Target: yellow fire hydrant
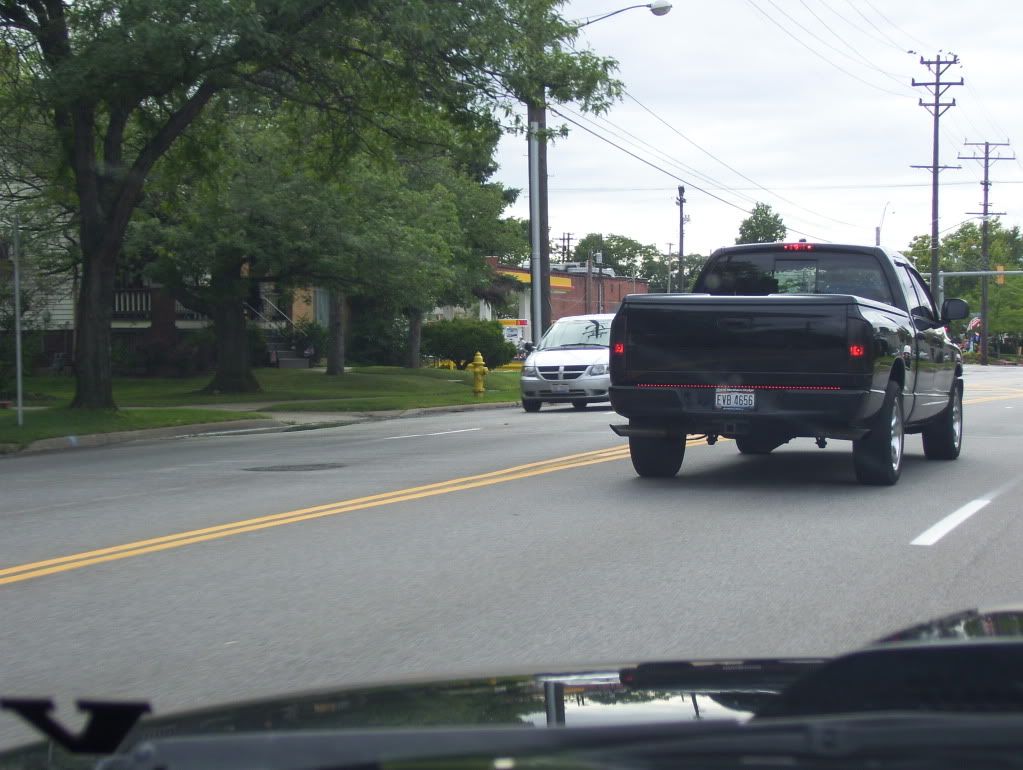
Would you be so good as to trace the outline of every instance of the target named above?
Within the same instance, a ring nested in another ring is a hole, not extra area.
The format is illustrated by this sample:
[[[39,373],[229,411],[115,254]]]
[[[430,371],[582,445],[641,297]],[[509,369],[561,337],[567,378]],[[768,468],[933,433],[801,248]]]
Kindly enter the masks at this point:
[[[486,367],[481,353],[477,351],[472,362],[465,367],[472,371],[473,377],[473,392],[475,396],[482,396],[485,390],[485,378],[489,371],[488,367]]]

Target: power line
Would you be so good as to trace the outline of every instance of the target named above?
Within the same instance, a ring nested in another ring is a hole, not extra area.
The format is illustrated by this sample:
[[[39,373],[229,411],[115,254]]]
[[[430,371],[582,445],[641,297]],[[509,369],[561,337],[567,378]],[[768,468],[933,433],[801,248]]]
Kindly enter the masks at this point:
[[[856,6],[851,0],[846,0],[850,7],[873,28],[880,34],[894,47],[899,50],[904,50],[906,49],[889,36],[864,14],[861,9]]]
[[[766,0],[772,7],[809,35],[836,53],[841,55],[861,66],[865,65],[869,68],[898,83],[902,84],[893,73],[886,72],[860,53],[840,36],[835,33],[827,23],[822,20],[804,0],[799,1],[813,17],[844,45],[852,51],[852,55],[836,48],[808,28],[778,5],[772,0]]]
[[[738,205],[704,189],[668,170],[663,168],[620,145],[553,107],[549,107],[550,112],[564,119],[604,142],[662,173],[686,184],[748,215],[752,212]]]
[[[790,205],[797,207],[813,215],[839,224],[856,227],[854,224],[825,215],[802,206],[780,195],[749,177],[719,158],[687,136],[670,123],[640,101],[626,90],[624,94],[640,107],[688,143],[736,175],[763,191]],[[741,188],[730,188],[734,190]]]
[[[741,199],[755,205],[759,202],[756,198],[746,195],[738,188],[726,184],[675,159],[658,148],[614,123],[606,118],[597,118],[602,123],[606,123],[628,136],[635,138],[638,143],[647,147],[654,153],[661,156],[671,165],[693,174],[707,183],[706,188],[718,190],[731,193]],[[716,160],[723,165],[752,183],[765,192],[821,219],[826,219],[845,226],[856,227],[856,225],[839,219],[815,212],[785,198],[760,185],[718,159],[698,145],[687,139],[690,143]],[[630,96],[634,101],[663,123],[674,130],[672,126],[636,100]],[[571,112],[578,118],[594,126],[601,125],[577,113]],[[636,142],[630,142],[611,132],[614,136],[636,147]]]
[[[684,183],[697,190],[721,202],[746,214],[751,214],[752,212],[705,189],[677,175],[634,153],[561,112],[553,107],[549,107],[549,111],[581,129],[639,161],[670,177]],[[820,242],[831,242],[821,237],[790,227],[788,227],[792,232],[812,238]]]
[[[723,190],[729,190],[728,186],[718,180],[691,167],[674,158],[655,146],[614,123],[605,117],[598,118],[600,123],[563,106],[562,107],[578,119],[607,131],[620,140],[637,148],[641,145],[670,165],[675,167],[684,172],[692,174],[706,182],[710,186],[714,186]],[[747,200],[751,203],[756,203],[754,198],[743,195],[737,197]],[[622,134],[632,137],[635,141],[624,138]],[[616,130],[610,130],[601,124],[606,124]]]
[[[888,24],[902,34],[911,40],[926,48],[932,49],[935,47],[925,43],[903,29],[892,21],[886,16],[875,6],[868,0],[864,0],[865,4],[869,7]]]
[[[794,185],[781,187],[775,189],[800,190],[876,190],[930,187],[930,182],[912,183],[826,185]],[[612,187],[608,186],[600,187],[589,186],[585,187],[551,187],[560,192],[600,193],[621,192],[663,192],[664,187]],[[941,187],[964,186],[978,184],[974,181],[942,181]],[[717,189],[732,191],[760,189],[755,187],[740,188],[732,187],[727,188],[723,187]],[[999,184],[1004,184],[1014,185],[1023,184],[1023,180],[1001,180]],[[849,226],[855,226],[849,222]]]
[[[855,29],[862,34],[883,45],[888,45],[890,41],[883,39],[877,37],[869,31],[852,21],[833,7],[825,0],[821,0],[821,4],[846,24]],[[904,50],[900,46],[900,50]]]
[[[852,78],[870,87],[888,94],[896,96],[904,96],[903,94],[884,88],[864,79],[844,68],[817,51],[795,35],[789,30],[756,4],[753,0],[746,0],[748,4],[791,38],[818,58]]]

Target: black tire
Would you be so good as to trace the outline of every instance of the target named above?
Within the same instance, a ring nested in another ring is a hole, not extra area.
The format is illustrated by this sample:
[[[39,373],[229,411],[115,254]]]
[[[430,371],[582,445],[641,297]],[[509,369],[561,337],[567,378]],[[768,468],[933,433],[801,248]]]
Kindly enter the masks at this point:
[[[956,460],[961,452],[963,433],[963,413],[962,404],[963,386],[961,380],[957,380],[954,384],[948,407],[934,422],[926,426],[922,433],[924,453],[927,458],[933,460]]]
[[[884,403],[876,418],[871,431],[863,438],[853,442],[854,465],[856,476],[860,483],[871,485],[886,486],[894,485],[900,477],[904,450],[904,430],[901,387],[897,382],[891,381],[887,385]]]
[[[535,413],[540,411],[542,404],[541,400],[529,399],[523,398],[521,403],[524,410],[530,413]]]
[[[678,472],[683,462],[685,447],[684,436],[671,439],[652,438],[629,436],[629,444],[631,461],[636,472],[639,476],[649,478],[667,478],[675,476]]]
[[[784,441],[776,439],[770,436],[746,436],[744,437],[736,437],[735,442],[740,453],[748,455],[764,455],[768,454],[783,443]]]
[[[571,402],[574,409],[579,410],[583,410],[587,408],[588,402],[584,400],[574,400]]]

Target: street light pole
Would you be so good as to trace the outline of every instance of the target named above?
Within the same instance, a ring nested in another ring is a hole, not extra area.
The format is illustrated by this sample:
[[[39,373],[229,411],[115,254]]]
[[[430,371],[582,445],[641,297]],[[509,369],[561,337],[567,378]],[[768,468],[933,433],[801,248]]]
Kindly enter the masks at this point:
[[[545,141],[541,141],[540,124],[537,113],[543,114],[544,110],[543,106],[530,101],[527,106],[528,133],[529,183],[531,262],[531,272],[530,295],[531,300],[530,323],[532,341],[534,346],[538,346],[544,329],[542,314],[543,293],[542,288],[543,274],[541,235],[541,197],[539,193],[539,158],[541,145],[545,145]]]
[[[531,259],[531,316],[530,321],[532,341],[536,346],[551,322],[550,262],[548,235],[549,225],[549,206],[547,184],[546,101],[546,85],[538,87],[539,94],[530,97],[527,102],[528,145],[529,149],[529,192]],[[638,8],[647,8],[656,16],[663,16],[671,10],[672,4],[666,0],[652,0],[652,2],[628,6],[599,16],[585,19],[575,27],[578,29],[627,11]]]
[[[20,251],[20,220],[16,213],[14,220],[13,253],[14,277],[15,331],[16,359],[16,387],[17,409],[17,426],[23,426],[23,370],[20,293],[20,269],[19,265]]]
[[[20,428],[23,424],[23,386],[21,324],[20,279],[19,253],[20,249],[20,222],[18,214],[15,214],[11,252],[9,256],[12,262],[13,271],[14,306],[15,326],[15,355],[17,424]]]
[[[885,203],[879,224],[875,229],[875,246],[881,246],[881,233],[887,209],[890,204],[890,201]]]

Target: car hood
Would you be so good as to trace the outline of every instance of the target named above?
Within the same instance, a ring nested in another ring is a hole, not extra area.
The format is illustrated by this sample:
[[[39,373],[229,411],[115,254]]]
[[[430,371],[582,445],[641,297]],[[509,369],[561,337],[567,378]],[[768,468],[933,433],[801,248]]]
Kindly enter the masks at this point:
[[[963,612],[898,631],[859,651],[832,659],[771,659],[670,661],[512,674],[441,681],[415,681],[376,686],[338,688],[208,708],[166,716],[149,717],[121,730],[113,744],[95,754],[124,750],[142,742],[175,737],[259,732],[472,725],[542,727],[550,725],[604,726],[726,718],[742,721],[767,716],[882,710],[886,697],[901,708],[923,708],[911,688],[924,681],[930,697],[962,705],[963,693],[985,692],[988,698],[1002,686],[1013,710],[1023,711],[1023,606]],[[59,747],[59,738],[0,753],[0,768],[84,766],[81,759]],[[0,701],[10,710],[15,700]],[[94,735],[104,734],[98,723]],[[901,689],[900,676],[909,684]]]
[[[524,363],[525,366],[549,366],[606,364],[609,360],[609,352],[607,347],[595,347],[591,348],[557,348],[546,350],[536,350],[529,355]]]

